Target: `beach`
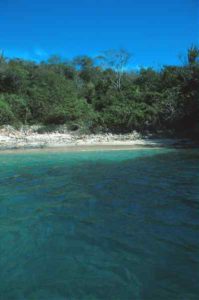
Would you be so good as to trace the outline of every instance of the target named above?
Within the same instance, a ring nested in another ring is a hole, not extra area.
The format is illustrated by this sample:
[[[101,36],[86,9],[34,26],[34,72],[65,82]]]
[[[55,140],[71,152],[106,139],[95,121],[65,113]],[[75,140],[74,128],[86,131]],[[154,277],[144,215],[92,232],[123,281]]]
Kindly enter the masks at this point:
[[[187,139],[171,138],[155,138],[149,135],[143,136],[135,131],[131,133],[125,134],[114,134],[110,133],[102,134],[82,134],[78,133],[70,132],[66,130],[62,132],[57,131],[51,132],[38,133],[34,128],[29,127],[25,129],[24,128],[17,130],[10,126],[5,126],[0,129],[0,151],[11,150],[38,149],[55,149],[60,148],[60,150],[69,150],[74,151],[85,150],[94,150],[98,149],[101,150],[106,149],[111,150],[129,149],[147,147],[176,147],[193,145],[191,141]]]

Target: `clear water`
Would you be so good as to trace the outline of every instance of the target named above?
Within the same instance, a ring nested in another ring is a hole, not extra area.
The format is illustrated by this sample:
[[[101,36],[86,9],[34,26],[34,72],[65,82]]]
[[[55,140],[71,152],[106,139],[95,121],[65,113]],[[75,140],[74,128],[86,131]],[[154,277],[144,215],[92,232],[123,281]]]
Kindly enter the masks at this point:
[[[0,300],[62,300],[92,300],[96,299],[113,300],[199,300],[199,150],[154,150],[72,153],[50,153],[0,154]]]

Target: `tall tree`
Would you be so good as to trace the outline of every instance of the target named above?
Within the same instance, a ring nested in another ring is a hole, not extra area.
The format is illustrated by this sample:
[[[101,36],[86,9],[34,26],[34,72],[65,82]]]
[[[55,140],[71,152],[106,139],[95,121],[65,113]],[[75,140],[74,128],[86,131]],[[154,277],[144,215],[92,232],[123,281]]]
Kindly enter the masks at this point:
[[[122,83],[122,79],[127,65],[131,57],[131,54],[127,51],[124,49],[117,50],[111,49],[110,50],[104,51],[103,50],[102,55],[98,56],[98,58],[100,61],[103,68],[108,69],[113,69],[115,73],[115,75],[112,81],[114,86],[117,90],[121,90]]]
[[[199,47],[195,45],[192,45],[188,50],[187,59],[188,57],[188,62],[190,65],[197,64],[195,63],[199,62]]]

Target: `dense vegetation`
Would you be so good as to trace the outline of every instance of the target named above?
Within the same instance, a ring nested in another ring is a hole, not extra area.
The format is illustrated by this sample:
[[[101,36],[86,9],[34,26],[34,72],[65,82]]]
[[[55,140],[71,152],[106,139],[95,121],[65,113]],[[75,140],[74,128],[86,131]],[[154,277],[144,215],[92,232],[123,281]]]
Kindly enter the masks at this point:
[[[18,59],[7,59],[1,54],[0,59],[0,124],[9,124],[13,125],[28,124],[66,124],[73,129],[81,128],[93,132],[101,131],[126,132],[133,130],[143,131],[147,130],[152,132],[161,131],[165,132],[170,130],[177,133],[185,131],[196,134],[199,124],[199,49],[193,45],[188,51],[186,63],[181,66],[165,66],[160,70],[142,68],[139,72],[131,71],[126,71],[130,56],[125,50],[113,51],[106,51],[96,59],[92,59],[86,56],[77,57],[73,61],[67,62],[55,56],[50,58],[47,62],[36,63]]]

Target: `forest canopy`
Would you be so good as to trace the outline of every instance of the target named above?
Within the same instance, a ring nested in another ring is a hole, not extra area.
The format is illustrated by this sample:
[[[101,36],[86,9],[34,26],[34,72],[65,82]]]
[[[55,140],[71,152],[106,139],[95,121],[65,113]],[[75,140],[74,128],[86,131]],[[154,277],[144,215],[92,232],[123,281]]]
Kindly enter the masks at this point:
[[[91,132],[106,131],[120,133],[134,130],[155,132],[159,130],[164,131],[171,130],[176,133],[187,131],[197,133],[199,129],[199,47],[193,46],[188,49],[186,63],[179,66],[167,65],[158,70],[151,68],[142,68],[138,71],[129,70],[128,65],[131,56],[125,49],[104,51],[101,55],[94,59],[87,56],[79,56],[70,61],[66,61],[57,56],[53,56],[46,61],[38,63],[19,59],[8,59],[1,55],[0,60],[0,125],[8,124],[12,125],[35,124],[66,124],[72,128],[83,128]]]

